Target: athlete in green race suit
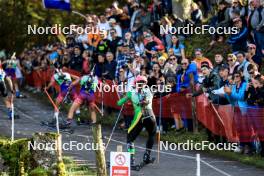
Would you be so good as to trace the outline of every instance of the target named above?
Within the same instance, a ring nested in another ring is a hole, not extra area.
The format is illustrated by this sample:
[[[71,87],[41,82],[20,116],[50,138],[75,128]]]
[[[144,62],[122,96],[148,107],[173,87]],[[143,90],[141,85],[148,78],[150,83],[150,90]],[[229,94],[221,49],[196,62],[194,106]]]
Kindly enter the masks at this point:
[[[147,79],[143,76],[137,76],[135,82],[135,84],[136,88],[127,93],[125,97],[122,98],[116,103],[120,106],[124,104],[128,101],[130,100],[132,102],[134,110],[134,116],[131,124],[128,130],[127,139],[127,149],[129,153],[130,151],[131,157],[131,166],[135,165],[135,152],[134,141],[140,133],[143,128],[144,127],[145,127],[148,133],[148,139],[146,143],[146,151],[143,157],[143,161],[146,163],[149,163],[151,159],[150,156],[151,150],[153,146],[156,132],[156,123],[155,116],[152,109],[152,102],[153,96],[149,88],[146,88]]]

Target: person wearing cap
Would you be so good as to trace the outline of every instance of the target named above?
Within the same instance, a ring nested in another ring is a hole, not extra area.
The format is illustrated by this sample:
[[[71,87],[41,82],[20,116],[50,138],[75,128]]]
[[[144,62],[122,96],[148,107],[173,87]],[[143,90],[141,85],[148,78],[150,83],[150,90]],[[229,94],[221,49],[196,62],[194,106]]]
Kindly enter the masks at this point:
[[[220,79],[218,74],[212,71],[212,67],[211,69],[208,62],[202,62],[201,66],[201,70],[203,74],[204,78],[204,79],[198,90],[192,93],[188,93],[187,96],[188,97],[193,96],[191,97],[195,97],[200,95],[203,93],[205,93],[209,98],[211,100],[214,102],[217,102],[217,98],[213,93],[212,95],[212,91],[220,88]]]
[[[69,94],[72,100],[73,100],[77,97],[77,93],[75,89],[76,88],[69,90],[69,88],[72,82],[72,78],[75,79],[79,78],[78,77],[63,71],[60,65],[56,64],[55,63],[56,70],[55,68],[55,72],[51,78],[51,79],[47,87],[44,88],[47,92],[53,85],[54,87],[56,83],[60,88],[58,95],[55,102],[56,107],[59,107],[65,98],[68,93],[69,92],[70,92]],[[54,109],[54,119],[52,119],[51,124],[55,124],[55,118],[58,114],[59,112]]]
[[[120,26],[117,22],[115,18],[110,18],[109,23],[111,29],[115,29],[116,33],[116,34],[118,37],[122,37],[122,30]],[[112,39],[111,35],[107,36],[110,37],[107,39],[111,40],[112,40]]]
[[[138,19],[139,15],[140,17],[140,13],[139,4],[137,3],[133,3],[131,6],[132,10],[133,8],[133,13],[131,17],[130,24],[130,31],[133,31],[136,19]]]
[[[151,156],[150,156],[152,148],[154,144],[154,142],[156,131],[156,121],[154,113],[152,109],[152,103],[153,97],[152,93],[148,87],[146,86],[147,84],[147,78],[144,76],[138,75],[135,80],[135,85],[134,83],[135,88],[128,92],[125,97],[122,98],[117,102],[118,106],[124,105],[126,102],[130,100],[132,102],[134,110],[134,116],[131,124],[129,128],[128,127],[127,140],[127,149],[128,151],[131,155],[131,166],[135,165],[135,149],[134,142],[140,133],[143,128],[147,128],[146,129],[148,133],[148,138],[146,144],[146,150],[143,157],[143,161],[147,164],[151,161]]]
[[[248,28],[245,26],[243,26],[241,18],[237,18],[233,19],[234,28],[236,26],[238,34],[231,34],[228,40],[228,45],[229,43],[232,47],[232,51],[234,52],[241,51],[247,51],[247,46]]]

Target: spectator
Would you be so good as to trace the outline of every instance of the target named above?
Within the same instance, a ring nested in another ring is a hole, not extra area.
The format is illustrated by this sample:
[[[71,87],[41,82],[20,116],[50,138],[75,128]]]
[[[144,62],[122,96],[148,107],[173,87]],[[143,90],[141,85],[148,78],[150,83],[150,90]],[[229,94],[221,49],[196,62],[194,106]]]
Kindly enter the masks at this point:
[[[253,64],[257,64],[257,67],[260,68],[261,68],[262,62],[262,57],[258,56],[256,53],[256,45],[252,44],[248,44],[248,60]]]
[[[247,51],[247,39],[248,31],[247,27],[246,27],[242,25],[242,20],[240,18],[236,18],[233,20],[234,26],[235,27],[237,27],[238,31],[238,33],[236,34],[231,34],[230,38],[228,39],[228,43],[232,46],[232,50],[233,52],[242,51]]]
[[[120,48],[121,52],[118,54],[117,61],[117,65],[116,69],[115,78],[118,79],[119,77],[119,73],[118,71],[124,66],[126,66],[128,60],[130,60],[129,51],[129,47],[126,45],[125,45]]]
[[[201,76],[201,63],[204,62],[208,62],[211,69],[212,67],[213,69],[213,66],[211,62],[208,58],[204,57],[201,49],[200,48],[196,48],[198,49],[195,49],[195,57],[193,61],[194,61],[197,67],[198,71],[198,72]]]
[[[239,67],[238,65],[237,70],[242,72],[242,76],[243,75],[245,80],[247,81],[249,80],[249,76],[250,76],[248,72],[248,67],[250,63],[246,60],[245,55],[245,53],[240,51],[241,52],[238,52],[236,56],[237,56],[237,60],[239,63]]]
[[[117,24],[116,19],[112,18],[109,20],[109,24],[111,29],[115,29],[115,30],[117,37],[122,37],[122,30],[119,24]],[[111,35],[109,35],[108,38],[110,41],[113,40]]]
[[[175,78],[176,74],[176,73],[178,69],[177,59],[176,56],[173,55],[169,57],[167,62],[166,63],[164,67],[164,74],[166,78],[171,77]]]
[[[187,97],[191,96],[194,97],[201,95],[203,93],[214,103],[218,103],[218,98],[214,93],[213,95],[212,91],[220,88],[220,78],[218,75],[218,73],[212,71],[212,68],[209,67],[209,63],[205,62],[204,61],[201,65],[201,69],[204,77],[204,79],[201,85],[198,90],[192,93],[188,94],[187,93]]]
[[[223,56],[220,54],[215,54],[215,59],[214,57],[215,61],[215,65],[216,64],[213,69],[213,73],[214,72],[217,74],[219,74],[219,70],[221,66],[227,66],[227,65],[224,60]]]
[[[96,49],[96,53],[101,54],[106,54],[106,53],[110,47],[110,41],[104,36],[106,36],[105,32],[104,32],[100,34],[100,37],[101,39],[98,44]],[[113,48],[114,51],[116,48]],[[116,46],[111,46],[114,47]],[[120,41],[120,38],[119,39]]]
[[[122,45],[123,44],[122,42],[122,38],[118,36],[117,35],[116,31],[115,29],[111,29],[110,31],[111,39],[109,43],[109,47],[111,52],[115,54],[113,55],[116,55],[117,49],[117,47]]]
[[[81,55],[81,51],[79,46],[75,46],[74,48],[74,52],[72,57],[71,58],[69,62],[69,68],[70,68],[77,71],[81,72],[82,69],[83,59]]]
[[[239,62],[237,62],[237,58],[236,55],[232,54],[228,54],[227,59],[228,69],[229,67],[229,73],[232,74],[233,74],[234,71],[236,71],[239,64]]]
[[[171,45],[167,47],[167,51],[171,49],[173,49],[173,52],[176,57],[179,58],[180,61],[182,58],[185,58],[185,47],[179,40],[176,35],[173,35],[171,38]]]
[[[177,92],[181,92],[187,90],[191,92],[192,92],[195,84],[198,80],[198,76],[197,67],[195,63],[189,63],[189,61],[188,59],[184,59],[181,62],[181,66],[183,67],[179,70],[176,76],[177,90]]]
[[[217,23],[212,25],[216,27],[216,28],[221,27],[227,27],[231,25],[230,17],[229,12],[230,12],[230,8],[228,8],[228,4],[224,1],[221,1],[219,5],[219,9],[216,18],[215,16],[216,22]],[[213,34],[213,38],[209,45],[212,46],[214,45],[216,41],[220,42],[224,42],[223,41],[224,36],[222,35],[215,34],[214,36]],[[214,21],[212,22],[210,23],[215,23]],[[214,18],[212,19],[214,20]]]
[[[233,17],[232,15],[234,11],[235,11],[239,12],[240,16],[240,18],[244,18],[246,14],[246,11],[245,6],[244,8],[241,0],[232,0],[232,6],[231,6],[229,14],[231,19],[234,19],[231,17]]]
[[[117,63],[116,62],[114,59],[113,53],[109,52],[107,52],[106,55],[106,60],[107,60],[105,64],[105,73],[104,71],[103,75],[105,79],[114,80],[115,76],[116,68]]]
[[[145,51],[145,47],[143,42],[144,38],[143,36],[139,36],[136,38],[135,47],[136,52],[139,52],[141,56],[142,54],[143,56],[143,54]]]
[[[240,72],[235,72],[233,75],[234,85],[228,86],[223,87],[226,94],[225,95],[226,97],[233,106],[246,107],[247,105],[246,99],[245,98],[245,94],[247,86],[247,84]]]
[[[106,70],[105,65],[105,56],[101,54],[99,54],[97,58],[97,62],[95,66],[95,74],[98,78],[102,79],[103,75],[104,74]]]
[[[91,54],[87,51],[89,50],[85,50],[82,55],[83,58],[82,71],[84,74],[88,74],[90,72],[90,68]]]
[[[191,15],[190,13],[191,17],[190,22],[196,25],[198,25],[202,23],[202,19],[203,17],[202,12],[199,7],[196,3],[192,3],[191,6]]]
[[[140,70],[143,65],[144,67],[144,60],[141,58],[140,53],[136,53],[134,57],[135,58],[132,64],[133,72],[134,75],[136,75],[140,74]]]

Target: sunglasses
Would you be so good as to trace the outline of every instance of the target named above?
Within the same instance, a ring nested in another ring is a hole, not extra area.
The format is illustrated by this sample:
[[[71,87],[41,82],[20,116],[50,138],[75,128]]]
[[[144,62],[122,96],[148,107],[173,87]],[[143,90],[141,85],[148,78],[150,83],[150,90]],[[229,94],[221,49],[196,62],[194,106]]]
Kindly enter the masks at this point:
[[[239,75],[234,75],[235,78],[239,78],[241,76]]]
[[[248,73],[251,75],[254,74],[254,71],[252,71]]]
[[[189,63],[180,63],[183,65],[187,65]]]
[[[231,59],[227,59],[228,62],[234,61]]]

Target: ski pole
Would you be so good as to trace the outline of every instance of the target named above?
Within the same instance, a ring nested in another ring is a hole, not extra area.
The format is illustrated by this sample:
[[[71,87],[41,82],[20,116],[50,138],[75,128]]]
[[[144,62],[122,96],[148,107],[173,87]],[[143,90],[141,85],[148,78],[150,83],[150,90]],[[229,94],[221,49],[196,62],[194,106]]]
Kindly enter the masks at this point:
[[[105,152],[110,142],[116,127],[119,120],[122,112],[123,111],[124,103],[121,108],[115,123],[114,126],[112,130],[109,138],[106,145],[105,150]]]
[[[157,136],[158,146],[157,158],[157,162],[159,165],[160,153],[160,144],[159,146],[160,142],[161,130],[161,123],[162,109],[162,95],[160,91],[160,100],[159,115],[159,124]]]
[[[14,98],[12,93],[11,100],[11,119],[12,117],[11,121],[12,119],[11,126],[11,142],[15,141],[14,140],[14,105],[13,100]]]

